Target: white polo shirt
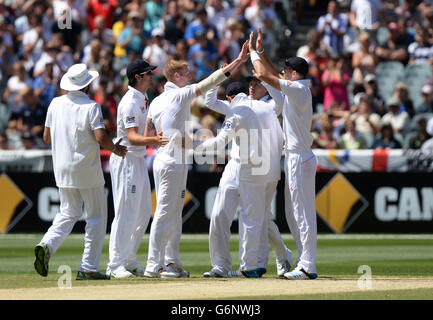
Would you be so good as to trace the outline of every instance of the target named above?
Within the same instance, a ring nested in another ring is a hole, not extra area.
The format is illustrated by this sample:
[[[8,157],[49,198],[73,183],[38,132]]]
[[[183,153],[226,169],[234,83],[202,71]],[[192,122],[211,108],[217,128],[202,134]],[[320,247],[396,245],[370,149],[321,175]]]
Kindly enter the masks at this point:
[[[281,91],[277,90],[271,86],[262,82],[276,103],[278,105],[282,106],[283,122],[284,131],[286,143],[285,144],[285,150],[290,151],[301,152],[310,150],[313,140],[311,132],[312,118],[313,111],[312,106],[312,96],[309,87],[309,80],[305,80],[291,81],[283,79],[279,79]]]
[[[61,188],[87,188],[100,187],[105,183],[102,171],[100,156],[100,147],[96,140],[93,131],[97,129],[105,129],[101,108],[99,104],[92,100],[84,93],[80,91],[73,91],[53,99],[48,108],[45,126],[50,128],[54,173],[57,186]]]
[[[167,145],[158,147],[157,152],[158,159],[170,163],[185,163],[184,160],[185,151],[182,147],[182,138],[184,138],[187,130],[189,130],[190,112],[190,107],[193,100],[196,96],[195,89],[196,84],[180,88],[172,82],[167,82],[164,87],[164,92],[154,99],[150,105],[147,117],[151,119],[155,127],[157,132],[162,131],[164,136],[170,138]]]
[[[149,106],[147,95],[142,93],[129,85],[128,90],[119,103],[117,111],[117,138],[122,138],[122,142],[120,144],[127,147],[129,153],[138,157],[144,157],[146,153],[146,146],[131,145],[126,134],[126,129],[130,128],[137,127],[140,135],[144,134],[145,127]]]
[[[240,92],[232,101],[230,105],[230,109],[223,124],[222,129],[216,138],[208,140],[202,143],[201,148],[213,148],[216,146],[221,146],[223,141],[227,142],[234,138],[239,146],[241,167],[239,174],[239,180],[268,182],[280,179],[281,171],[280,166],[281,152],[283,144],[283,138],[279,123],[275,113],[268,103],[262,101],[252,100],[244,94]],[[260,166],[267,171],[258,170]]]

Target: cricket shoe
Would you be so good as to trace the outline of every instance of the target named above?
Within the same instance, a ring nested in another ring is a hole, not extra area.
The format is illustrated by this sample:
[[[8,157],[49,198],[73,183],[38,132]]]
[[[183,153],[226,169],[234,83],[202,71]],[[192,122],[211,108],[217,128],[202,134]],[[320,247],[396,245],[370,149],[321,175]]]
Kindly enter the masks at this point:
[[[227,278],[228,276],[229,275],[225,272],[221,272],[214,268],[213,269],[209,271],[204,273],[203,276],[203,277],[208,278]]]
[[[133,273],[132,273],[125,269],[125,267],[121,266],[115,269],[117,270],[111,270],[109,274],[110,278],[119,279],[121,279],[130,278],[134,276]]]
[[[258,268],[256,269],[260,276],[260,277],[267,272],[266,268]]]
[[[189,272],[185,270],[179,265],[174,263],[171,263],[167,265],[166,270],[165,270],[161,273],[161,277],[164,278],[187,278],[190,276]]]
[[[110,280],[110,276],[109,275],[98,272],[90,272],[78,271],[77,275],[76,280]]]
[[[145,270],[137,263],[130,267],[131,266],[126,267],[126,270],[133,274],[134,276],[139,277],[144,277]]]
[[[260,278],[261,276],[261,274],[256,269],[252,270],[246,271],[237,270],[233,270],[228,273],[228,277],[231,278]]]
[[[163,271],[164,273],[164,269],[161,267],[157,272],[153,272],[145,270],[144,275],[142,276],[149,278],[161,278],[161,275]]]
[[[37,244],[34,249],[35,257],[34,267],[37,273],[42,276],[46,277],[48,273],[49,266],[48,263],[50,258],[50,254],[48,246],[44,243],[40,242],[42,243]]]
[[[300,270],[295,270],[291,272],[288,272],[284,274],[284,278],[288,279],[289,280],[312,280],[317,278],[318,277],[316,273],[308,273],[303,269],[298,269]]]
[[[280,278],[284,278],[284,275],[289,272],[290,272],[290,268],[291,268],[290,264],[288,260],[286,260],[282,263],[281,263],[277,260],[276,259],[277,273],[278,277]]]

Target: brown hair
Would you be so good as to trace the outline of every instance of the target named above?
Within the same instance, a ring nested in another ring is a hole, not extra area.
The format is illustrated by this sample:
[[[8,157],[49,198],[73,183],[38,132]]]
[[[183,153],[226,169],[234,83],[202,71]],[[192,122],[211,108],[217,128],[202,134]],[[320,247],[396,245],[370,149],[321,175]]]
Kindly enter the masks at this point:
[[[169,60],[167,64],[165,65],[164,70],[164,76],[169,80],[167,81],[172,81],[175,73],[178,72],[178,73],[184,69],[184,68],[188,68],[188,62],[187,62],[183,60]]]

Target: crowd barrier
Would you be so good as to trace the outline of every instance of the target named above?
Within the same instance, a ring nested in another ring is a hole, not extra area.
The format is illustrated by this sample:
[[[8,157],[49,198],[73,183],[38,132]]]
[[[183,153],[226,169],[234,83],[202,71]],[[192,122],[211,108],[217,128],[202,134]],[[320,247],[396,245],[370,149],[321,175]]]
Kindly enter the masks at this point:
[[[316,177],[316,207],[319,232],[348,233],[430,233],[433,228],[433,180],[432,157],[415,151],[394,150],[388,151],[361,150],[356,152],[319,150],[314,150],[318,160],[318,171]],[[0,233],[44,232],[48,229],[59,209],[59,196],[53,175],[50,151],[9,152],[3,150],[0,154]],[[183,213],[183,232],[188,233],[208,232],[211,213],[221,173],[213,173],[190,170],[188,177],[187,189]],[[272,216],[282,232],[289,232],[285,217],[284,206],[284,172],[282,174],[272,206]],[[110,174],[104,173],[108,206],[108,233],[114,216],[112,199]],[[84,223],[85,210],[83,210],[83,217],[74,227],[73,232],[84,232]],[[153,207],[155,207],[155,194],[153,188],[153,177],[150,173]],[[109,153],[105,152],[101,155],[104,163],[108,159]],[[232,226],[232,232],[237,232],[237,217]]]

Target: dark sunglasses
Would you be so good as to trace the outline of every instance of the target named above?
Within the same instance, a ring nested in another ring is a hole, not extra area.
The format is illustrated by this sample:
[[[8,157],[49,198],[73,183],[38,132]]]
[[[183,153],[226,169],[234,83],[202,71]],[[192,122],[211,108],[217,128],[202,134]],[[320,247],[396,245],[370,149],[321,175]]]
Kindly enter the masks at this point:
[[[153,73],[150,69],[149,71],[143,72],[139,74],[139,76],[148,75],[153,75]]]

